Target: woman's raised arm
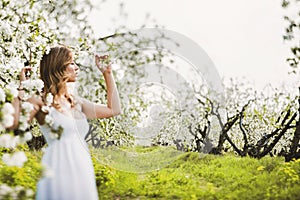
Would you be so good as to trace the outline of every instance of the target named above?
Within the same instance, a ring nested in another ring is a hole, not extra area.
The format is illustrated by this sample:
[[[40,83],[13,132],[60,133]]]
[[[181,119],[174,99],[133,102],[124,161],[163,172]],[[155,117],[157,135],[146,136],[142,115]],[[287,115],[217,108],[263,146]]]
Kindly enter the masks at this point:
[[[84,99],[82,105],[83,111],[87,117],[87,118],[91,119],[96,118],[108,118],[117,115],[121,113],[121,106],[118,92],[114,78],[112,72],[111,65],[109,65],[104,68],[99,64],[100,60],[107,59],[107,56],[103,56],[101,57],[96,55],[95,58],[96,65],[98,68],[103,74],[105,81],[107,89],[107,105],[100,104],[94,103]]]

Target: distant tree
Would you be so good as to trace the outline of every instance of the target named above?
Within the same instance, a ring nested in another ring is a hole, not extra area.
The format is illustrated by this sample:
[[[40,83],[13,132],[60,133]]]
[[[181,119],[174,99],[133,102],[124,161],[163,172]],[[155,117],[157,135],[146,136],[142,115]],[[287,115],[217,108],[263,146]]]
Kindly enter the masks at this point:
[[[292,68],[293,69],[293,73],[296,73],[296,70],[299,65],[300,59],[300,8],[300,0],[282,0],[282,7],[285,9],[292,9],[297,8],[294,15],[285,15],[284,18],[288,23],[287,27],[285,29],[285,33],[283,36],[283,40],[291,42],[291,46],[290,49],[292,54],[288,59],[287,57],[287,61]]]
[[[290,41],[291,45],[290,49],[292,54],[287,60],[289,64],[292,68],[292,73],[296,73],[299,65],[300,59],[300,4],[300,0],[282,0],[282,7],[285,9],[295,9],[294,14],[295,15],[288,15],[290,16],[285,15],[284,18],[288,23],[288,24],[285,30],[285,34],[283,35],[283,39],[286,41]],[[292,142],[291,147],[289,152],[285,154],[286,161],[289,161],[294,158],[299,158],[300,156],[299,144],[300,138],[300,120],[299,115],[296,124],[296,128]],[[300,100],[299,98],[298,103],[299,103],[298,108],[298,113],[300,113]],[[300,94],[300,89],[299,92]]]

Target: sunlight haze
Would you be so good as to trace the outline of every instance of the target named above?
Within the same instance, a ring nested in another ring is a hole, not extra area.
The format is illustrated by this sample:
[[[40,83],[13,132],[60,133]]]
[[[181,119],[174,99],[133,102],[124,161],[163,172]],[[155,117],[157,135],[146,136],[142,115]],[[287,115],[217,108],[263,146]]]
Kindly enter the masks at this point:
[[[245,1],[235,0],[220,1],[214,0],[207,1],[201,0],[192,0],[188,1],[178,0],[154,0],[150,1],[140,0],[128,0],[124,2],[124,9],[128,14],[128,18],[118,18],[119,14],[119,3],[122,1],[110,1],[105,3],[96,11],[91,13],[90,20],[98,35],[102,37],[108,34],[112,34],[111,30],[118,25],[124,25],[131,30],[138,29],[145,21],[145,17],[148,12],[150,16],[146,23],[147,27],[152,27],[157,24],[167,29],[183,34],[198,43],[206,52],[213,61],[221,77],[226,78],[234,77],[245,78],[255,85],[259,90],[269,83],[276,87],[284,83],[290,83],[296,81],[296,76],[287,74],[291,69],[285,61],[289,54],[289,45],[284,42],[282,38],[286,24],[282,17],[289,12],[281,8],[281,0],[249,0]]]

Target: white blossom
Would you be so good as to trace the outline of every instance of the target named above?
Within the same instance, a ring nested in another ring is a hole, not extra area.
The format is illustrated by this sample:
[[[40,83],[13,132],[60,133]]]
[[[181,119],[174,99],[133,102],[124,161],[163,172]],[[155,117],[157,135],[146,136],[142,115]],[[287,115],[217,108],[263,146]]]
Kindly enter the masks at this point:
[[[31,199],[34,195],[34,192],[30,189],[26,189],[22,186],[19,185],[15,187],[14,188],[9,186],[6,184],[1,184],[0,187],[0,199],[7,199],[5,198],[14,199],[20,199],[20,194],[22,194],[22,197],[27,197]],[[23,195],[25,191],[25,196],[23,196]]]
[[[41,93],[42,89],[44,86],[44,84],[42,80],[38,79],[34,80],[28,79],[29,80],[22,81],[22,83],[21,84],[24,89],[29,93],[27,97],[28,98],[33,94],[37,93],[35,92]]]
[[[6,103],[3,105],[2,112],[5,114],[10,114],[10,115],[14,114],[15,110],[11,103]]]
[[[13,97],[17,97],[19,93],[17,89],[19,84],[17,77],[26,60],[31,60],[32,74],[30,79],[22,82],[21,86],[25,89],[24,101],[33,95],[41,93],[43,86],[43,82],[38,78],[39,64],[45,50],[48,54],[51,47],[63,43],[68,43],[69,41],[77,41],[78,38],[86,35],[81,30],[87,24],[83,23],[79,23],[78,18],[74,18],[72,11],[75,9],[80,12],[83,12],[81,19],[88,15],[87,9],[85,9],[86,4],[78,2],[77,8],[70,7],[71,1],[62,2],[58,1],[52,1],[51,5],[48,0],[34,1],[30,4],[23,1],[14,1],[7,1],[7,5],[0,8],[0,15],[3,19],[0,24],[1,43],[0,54],[0,64],[1,78],[7,82],[0,82],[0,100],[1,110],[0,131],[5,131],[5,129],[13,124],[14,119],[13,117],[14,109],[9,102],[5,102],[7,97],[6,92],[9,92]],[[31,132],[27,132],[21,137],[15,137],[9,134],[0,134],[0,147],[10,148],[14,148],[19,144],[29,140],[32,138]],[[29,112],[33,109],[33,105],[23,101],[19,119],[19,130],[25,131],[29,126],[28,122]],[[11,155],[5,154],[2,159],[6,161],[9,165],[18,166],[22,166],[27,159],[24,153],[20,152]],[[0,200],[2,192],[10,193],[11,198],[17,198],[17,192],[23,189],[20,187],[12,188],[0,185]],[[53,98],[50,94],[47,98],[48,105],[52,104]],[[52,125],[53,121],[47,114],[46,121]],[[53,137],[57,138],[58,134],[53,134]],[[32,195],[32,191],[28,191],[28,195]],[[70,39],[66,42],[66,38]]]
[[[29,128],[29,124],[27,123],[21,123],[19,126],[19,128],[20,130],[25,131]]]
[[[24,109],[25,113],[27,113],[31,112],[34,108],[33,104],[28,102],[23,102],[22,105],[22,109]]]
[[[2,120],[2,125],[6,128],[11,127],[13,125],[14,121],[14,117],[10,114],[6,114],[2,113],[4,114]]]
[[[50,117],[48,113],[45,117],[45,121],[48,125],[52,126],[53,124],[53,118],[51,116]]]
[[[6,184],[1,184],[0,187],[0,197],[2,197],[13,192],[13,189]]]
[[[6,130],[5,129],[5,128],[2,124],[1,122],[0,125],[0,131]]]
[[[29,189],[27,189],[26,192],[26,196],[28,197],[32,197],[34,194],[33,190]]]
[[[18,89],[17,91],[18,86],[14,85],[16,84],[11,83],[7,85],[7,88],[11,94],[12,94],[14,98],[17,97],[18,97]]]
[[[12,35],[12,32],[10,24],[6,21],[2,21],[1,26],[2,30],[1,31],[6,34],[6,36]]]
[[[24,137],[25,141],[28,141],[32,139],[32,135],[31,132],[26,132],[23,137]]]
[[[27,158],[24,152],[20,151],[21,152],[16,152],[11,155],[6,153],[4,154],[3,155],[2,159],[5,164],[9,166],[15,166],[22,167],[23,165],[27,160]]]
[[[19,129],[23,131],[25,131],[28,127],[29,129],[28,116],[24,115],[26,116],[23,115],[20,115],[19,120]]]
[[[50,111],[50,107],[48,106],[42,106],[41,110],[45,113],[48,113]]]
[[[6,97],[4,90],[1,88],[0,89],[0,102],[4,102]]]
[[[32,139],[32,135],[31,132],[26,132],[23,136],[19,138],[19,143],[22,144],[23,144]]]
[[[0,145],[1,147],[10,148],[15,148],[18,142],[19,137],[15,137],[9,134],[1,134],[0,137]]]
[[[50,52],[50,48],[51,50],[50,46],[47,46],[46,49],[45,54],[49,54]]]
[[[58,134],[57,134],[53,132],[52,132],[48,135],[50,135],[50,139],[55,140],[53,139],[58,139]]]
[[[15,192],[19,193],[17,192],[19,192],[23,190],[24,188],[22,186],[18,185],[14,188]]]
[[[47,106],[50,106],[52,104],[53,100],[53,95],[50,93],[48,93],[46,98],[46,102]]]

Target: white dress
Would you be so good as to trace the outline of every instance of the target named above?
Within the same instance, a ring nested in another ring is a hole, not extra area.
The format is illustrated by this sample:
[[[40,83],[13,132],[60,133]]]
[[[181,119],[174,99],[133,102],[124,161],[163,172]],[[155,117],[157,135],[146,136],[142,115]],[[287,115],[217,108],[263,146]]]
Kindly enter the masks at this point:
[[[59,125],[63,127],[63,132],[60,139],[53,138],[50,128],[46,125],[39,126],[48,144],[41,162],[46,168],[48,172],[44,176],[38,183],[37,188],[36,199],[41,200],[81,200],[85,199],[90,200],[97,200],[98,198],[93,165],[87,144],[84,140],[84,136],[87,134],[89,127],[87,120],[81,110],[79,112],[83,116],[80,118],[75,118],[64,114],[52,107],[49,112],[49,114],[53,119],[53,127],[55,128],[59,126]]]

